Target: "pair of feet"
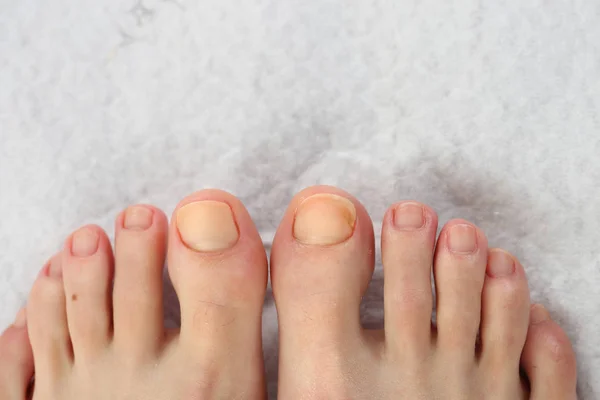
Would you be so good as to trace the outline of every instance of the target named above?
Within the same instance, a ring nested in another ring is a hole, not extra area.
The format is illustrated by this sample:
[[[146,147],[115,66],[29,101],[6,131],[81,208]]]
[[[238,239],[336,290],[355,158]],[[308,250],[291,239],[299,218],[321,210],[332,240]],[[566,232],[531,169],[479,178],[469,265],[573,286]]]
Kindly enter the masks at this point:
[[[385,330],[363,330],[359,320],[359,305],[374,270],[374,235],[371,221],[364,207],[350,195],[333,187],[311,187],[294,197],[279,227],[272,247],[271,280],[279,318],[280,338],[279,399],[496,399],[575,400],[576,371],[574,353],[566,336],[541,305],[531,306],[525,272],[517,260],[503,249],[488,249],[486,237],[475,225],[463,220],[452,220],[443,229],[436,244],[437,216],[429,207],[410,201],[391,206],[384,218],[381,244],[385,278],[384,289]],[[69,236],[62,251],[49,260],[34,284],[26,307],[0,338],[0,399],[24,400],[35,369],[34,400],[83,399],[265,399],[265,382],[261,343],[261,317],[268,272],[266,254],[260,237],[242,202],[225,192],[205,189],[181,201],[169,225],[163,212],[150,206],[132,206],[117,217],[114,254],[106,234],[96,226],[85,226]],[[162,272],[165,259],[181,305],[181,330],[166,330],[163,325]],[[432,325],[432,266],[436,290],[436,325]]]

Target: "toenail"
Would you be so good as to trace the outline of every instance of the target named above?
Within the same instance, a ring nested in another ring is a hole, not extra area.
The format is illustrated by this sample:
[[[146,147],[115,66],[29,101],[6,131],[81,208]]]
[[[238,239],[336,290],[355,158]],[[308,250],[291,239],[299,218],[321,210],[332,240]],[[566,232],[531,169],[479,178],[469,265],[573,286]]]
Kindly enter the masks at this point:
[[[224,250],[233,246],[239,240],[239,234],[232,210],[229,205],[223,202],[206,200],[186,204],[179,209],[176,216],[177,226],[183,241],[187,246],[194,250],[204,252],[211,252]]]
[[[550,320],[551,318],[549,313],[543,305],[539,304],[534,304],[531,308],[530,319],[530,323],[533,324],[538,324],[545,321]]]
[[[82,228],[76,232],[73,236],[72,241],[72,248],[71,250],[73,255],[79,257],[85,257],[93,255],[97,251],[99,242],[99,237],[95,230],[88,228]]]
[[[477,240],[475,228],[473,226],[465,224],[453,225],[449,231],[448,245],[451,251],[455,253],[473,253],[477,248]]]
[[[307,198],[301,203],[296,211],[295,219],[293,229],[293,235],[301,243],[312,245],[332,245],[342,243],[352,236],[356,218],[356,210],[354,204],[349,200],[343,197],[331,194],[317,194]]]
[[[489,276],[494,277],[502,277],[507,276],[513,273],[515,269],[515,261],[513,257],[509,254],[504,251],[500,250],[495,250],[490,252],[488,262],[487,272]]]
[[[17,313],[17,315],[13,324],[14,327],[20,328],[24,327],[26,324],[26,310],[27,309],[23,308]]]
[[[62,276],[62,264],[61,257],[58,256],[54,256],[50,261],[47,266],[46,275],[50,277],[57,278],[61,278]]]
[[[146,207],[140,206],[134,206],[128,208],[125,213],[123,225],[125,229],[138,230],[144,230],[149,228],[152,224],[153,214],[154,214],[152,210]]]
[[[425,223],[424,210],[422,206],[418,204],[414,203],[404,203],[394,208],[394,222],[396,227],[402,230],[416,230],[423,227]]]

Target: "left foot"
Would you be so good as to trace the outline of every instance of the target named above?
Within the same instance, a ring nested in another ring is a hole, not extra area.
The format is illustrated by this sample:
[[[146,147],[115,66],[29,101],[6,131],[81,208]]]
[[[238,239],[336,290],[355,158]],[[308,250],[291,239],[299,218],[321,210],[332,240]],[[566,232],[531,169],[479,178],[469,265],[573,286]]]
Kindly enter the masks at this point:
[[[0,338],[0,400],[24,400],[35,367],[34,400],[215,399],[265,399],[265,393],[261,341],[261,317],[267,277],[266,255],[262,242],[248,213],[239,200],[221,191],[205,190],[188,197],[178,205],[169,228],[165,215],[158,209],[142,205],[129,208],[117,218],[114,256],[107,235],[97,226],[87,226],[78,230],[67,239],[64,249],[43,268],[32,289],[27,308],[27,324],[23,312]],[[168,247],[169,272],[181,305],[181,330],[166,331],[163,324],[162,273]]]

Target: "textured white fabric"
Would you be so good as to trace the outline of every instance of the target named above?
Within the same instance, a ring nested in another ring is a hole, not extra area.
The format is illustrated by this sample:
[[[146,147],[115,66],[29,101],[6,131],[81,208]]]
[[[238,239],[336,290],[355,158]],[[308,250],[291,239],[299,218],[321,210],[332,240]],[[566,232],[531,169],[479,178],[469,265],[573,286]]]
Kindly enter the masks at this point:
[[[372,1],[318,0],[162,0],[132,1],[0,0],[0,282],[1,286],[0,325],[7,325],[24,302],[36,272],[72,229],[85,223],[97,223],[112,233],[113,217],[127,204],[149,201],[170,213],[179,199],[200,188],[217,187],[231,191],[245,202],[268,246],[287,203],[297,190],[316,183],[339,185],[363,201],[377,225],[390,203],[409,198],[427,202],[439,212],[442,223],[455,216],[471,219],[487,231],[491,246],[503,246],[520,257],[529,276],[533,300],[545,303],[574,341],[578,356],[580,399],[591,400],[600,397],[600,352],[596,338],[600,325],[600,200],[600,2],[594,0]],[[273,300],[267,299],[265,318],[265,349],[271,394],[276,382],[276,321]],[[381,270],[380,265],[362,310],[367,324],[381,327]]]

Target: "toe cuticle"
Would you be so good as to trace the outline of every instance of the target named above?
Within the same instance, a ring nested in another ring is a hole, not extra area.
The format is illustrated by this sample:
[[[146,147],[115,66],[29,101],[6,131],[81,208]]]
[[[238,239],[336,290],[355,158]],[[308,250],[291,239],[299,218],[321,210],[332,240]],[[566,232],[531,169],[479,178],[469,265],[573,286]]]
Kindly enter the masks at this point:
[[[99,243],[99,237],[97,233],[94,229],[88,228],[82,228],[75,233],[72,238],[71,247],[71,252],[73,256],[80,257],[88,257],[96,253],[98,249]]]
[[[239,239],[239,230],[231,207],[226,203],[220,201],[208,200],[203,200],[190,203],[180,207],[176,214],[176,224],[182,240],[190,249],[200,252],[214,252],[226,250],[234,246]]]
[[[416,203],[403,203],[394,208],[393,213],[393,217],[394,225],[399,229],[409,231],[421,229],[425,224],[425,212],[423,207]]]
[[[487,271],[488,276],[499,278],[500,277],[505,277],[511,275],[515,270],[515,260],[511,255],[504,251],[499,250],[490,251],[488,262]]]
[[[346,241],[353,235],[356,221],[356,209],[353,203],[346,198],[337,195],[325,193],[310,196],[302,201],[295,212],[293,227],[293,236],[298,242],[309,245],[325,246],[339,244]]]
[[[142,206],[132,206],[127,209],[124,216],[123,221],[123,228],[131,230],[145,230],[151,227],[153,219],[154,212],[150,208]]]
[[[472,226],[467,224],[458,224],[451,227],[448,232],[448,247],[451,252],[458,254],[470,254],[476,252],[478,248],[476,229]]]

